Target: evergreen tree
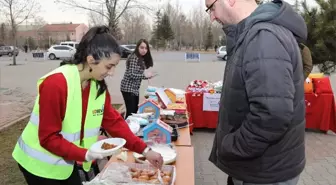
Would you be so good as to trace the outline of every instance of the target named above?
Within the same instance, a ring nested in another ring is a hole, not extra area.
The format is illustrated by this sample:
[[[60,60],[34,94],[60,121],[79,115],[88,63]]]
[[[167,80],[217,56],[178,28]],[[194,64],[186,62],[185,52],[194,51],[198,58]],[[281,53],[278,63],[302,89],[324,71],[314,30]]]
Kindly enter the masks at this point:
[[[213,46],[213,36],[211,24],[208,28],[208,31],[206,39],[205,48],[206,51]]]
[[[171,26],[169,15],[166,13],[164,13],[162,17],[160,28],[159,30],[160,30],[162,34],[162,38],[166,41],[170,41],[170,40],[174,39],[174,33]]]
[[[158,48],[160,44],[160,40],[162,40],[162,36],[161,27],[162,29],[161,22],[162,22],[161,13],[160,11],[157,11],[156,14],[154,27],[152,33],[152,37],[150,43],[156,48]]]
[[[300,9],[298,8],[300,8],[300,4],[299,0],[295,0],[294,6],[294,10],[299,13]]]
[[[336,70],[336,40],[335,42],[336,34],[336,23],[335,19],[336,11],[336,0],[316,0],[316,2],[320,7],[309,8],[305,0],[302,4],[303,10],[304,10],[302,15],[306,22],[308,30],[307,45],[311,51],[313,60],[313,64],[317,64],[322,72],[329,74]]]

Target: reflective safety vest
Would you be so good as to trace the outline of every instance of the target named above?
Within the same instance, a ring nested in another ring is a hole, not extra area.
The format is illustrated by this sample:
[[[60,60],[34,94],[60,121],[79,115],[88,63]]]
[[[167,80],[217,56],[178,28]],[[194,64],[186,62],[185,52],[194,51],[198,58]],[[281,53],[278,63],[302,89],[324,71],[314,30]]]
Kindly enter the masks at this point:
[[[40,84],[49,76],[56,73],[62,73],[66,79],[67,85],[67,99],[65,116],[62,123],[62,129],[60,133],[63,137],[63,138],[79,147],[88,149],[94,143],[98,140],[98,138],[103,116],[106,93],[104,93],[97,98],[96,98],[98,89],[97,83],[92,79],[90,83],[90,91],[84,129],[84,136],[82,142],[80,142],[80,136],[82,116],[82,91],[79,73],[76,65],[65,65],[58,68],[39,79],[37,84],[38,90]],[[25,169],[29,172],[37,176],[45,178],[61,180],[68,179],[72,172],[73,172],[75,161],[67,161],[62,158],[51,153],[45,149],[40,145],[38,136],[39,118],[39,95],[38,93],[30,119],[23,132],[19,138],[12,154],[13,158]],[[92,162],[84,162],[83,165],[84,170],[89,171]]]

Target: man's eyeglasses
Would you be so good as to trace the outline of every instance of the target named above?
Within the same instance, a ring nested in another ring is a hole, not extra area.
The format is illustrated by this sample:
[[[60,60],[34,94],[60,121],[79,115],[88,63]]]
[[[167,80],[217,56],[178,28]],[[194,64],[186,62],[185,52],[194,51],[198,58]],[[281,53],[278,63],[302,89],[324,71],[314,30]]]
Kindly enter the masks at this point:
[[[207,13],[211,13],[212,9],[214,5],[217,1],[218,0],[215,0],[206,10]]]

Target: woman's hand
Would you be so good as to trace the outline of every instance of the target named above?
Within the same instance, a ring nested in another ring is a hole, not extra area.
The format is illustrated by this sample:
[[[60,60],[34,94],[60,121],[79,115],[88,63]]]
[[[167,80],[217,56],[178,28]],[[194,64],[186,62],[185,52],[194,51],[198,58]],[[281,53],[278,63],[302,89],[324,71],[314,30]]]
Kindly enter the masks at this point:
[[[87,162],[99,159],[103,159],[104,157],[102,154],[96,153],[89,150],[88,150],[85,156],[85,159]]]
[[[156,168],[161,169],[163,164],[163,160],[162,156],[158,153],[154,151],[150,150],[145,154],[146,159]]]
[[[151,68],[147,69],[144,71],[144,73],[145,77],[149,79],[150,79],[158,75],[158,73],[154,71],[153,72]]]
[[[153,75],[151,71],[146,70],[145,72],[144,70],[144,73],[145,77],[150,79],[150,77],[151,79]]]

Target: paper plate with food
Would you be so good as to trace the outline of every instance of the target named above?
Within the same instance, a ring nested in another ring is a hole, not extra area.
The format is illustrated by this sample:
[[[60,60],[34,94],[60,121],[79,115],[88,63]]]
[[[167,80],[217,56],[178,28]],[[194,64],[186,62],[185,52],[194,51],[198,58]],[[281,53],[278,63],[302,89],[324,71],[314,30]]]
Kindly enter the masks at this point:
[[[177,154],[175,149],[170,145],[161,144],[157,144],[153,146],[151,146],[151,149],[156,152],[160,153],[163,158],[163,160],[165,165],[170,164],[176,161]],[[133,152],[133,156],[134,156],[136,162],[140,163],[144,163],[145,164],[149,163],[146,159],[142,154],[139,154],[135,152]]]
[[[126,144],[126,140],[122,138],[108,138],[99,141],[95,143],[90,147],[90,151],[101,154],[105,156],[110,156],[115,154],[119,152],[122,147]]]

